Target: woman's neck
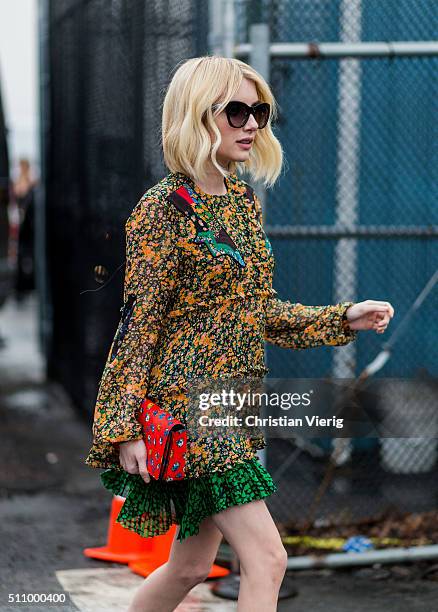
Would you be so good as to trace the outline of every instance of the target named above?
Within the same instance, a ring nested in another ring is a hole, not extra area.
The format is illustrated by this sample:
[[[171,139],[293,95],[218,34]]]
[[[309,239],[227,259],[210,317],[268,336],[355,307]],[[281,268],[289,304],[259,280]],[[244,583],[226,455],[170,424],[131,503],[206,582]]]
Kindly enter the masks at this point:
[[[224,177],[212,164],[212,167],[207,169],[206,177],[202,183],[198,183],[199,187],[206,193],[213,195],[224,195],[228,192],[224,181]]]

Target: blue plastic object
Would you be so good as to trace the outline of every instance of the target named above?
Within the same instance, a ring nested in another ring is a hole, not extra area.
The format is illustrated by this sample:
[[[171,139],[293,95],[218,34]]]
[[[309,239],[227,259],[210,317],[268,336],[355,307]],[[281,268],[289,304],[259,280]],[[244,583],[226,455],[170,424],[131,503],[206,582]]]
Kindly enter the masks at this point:
[[[370,549],[374,549],[374,546],[370,539],[364,536],[357,535],[359,536],[353,536],[348,539],[344,544],[342,548],[346,552],[363,552]]]

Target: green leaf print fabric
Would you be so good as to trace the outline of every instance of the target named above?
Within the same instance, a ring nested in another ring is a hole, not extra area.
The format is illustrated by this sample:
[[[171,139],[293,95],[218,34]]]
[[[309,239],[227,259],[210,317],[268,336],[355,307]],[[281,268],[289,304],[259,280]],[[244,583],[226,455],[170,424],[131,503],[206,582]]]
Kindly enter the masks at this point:
[[[151,479],[151,483],[145,484],[140,475],[127,473],[112,469],[103,471],[101,477],[104,486],[114,494],[127,497],[117,518],[118,523],[144,537],[149,537],[165,534],[174,522],[179,525],[179,529],[177,539],[181,541],[187,537],[199,533],[199,525],[204,519],[229,507],[246,503],[256,499],[262,499],[275,492],[277,488],[270,475],[260,463],[256,457],[219,474],[215,472],[208,476],[177,481],[164,482]]]

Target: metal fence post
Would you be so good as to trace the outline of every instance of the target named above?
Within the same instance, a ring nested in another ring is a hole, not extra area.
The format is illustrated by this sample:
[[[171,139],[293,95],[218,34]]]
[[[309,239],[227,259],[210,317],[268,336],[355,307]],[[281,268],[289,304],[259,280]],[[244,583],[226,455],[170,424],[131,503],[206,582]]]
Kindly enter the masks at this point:
[[[260,73],[267,82],[269,82],[270,66],[270,61],[269,46],[270,42],[269,35],[269,26],[265,23],[255,23],[250,26],[249,34],[251,47],[251,51],[249,57],[249,62],[252,67]],[[261,202],[262,207],[263,219],[266,220],[266,190],[263,184],[258,181],[253,186]],[[266,448],[256,451],[262,465],[266,466]]]
[[[359,183],[360,149],[359,143],[360,131],[361,93],[361,62],[356,58],[346,58],[339,61],[338,109],[337,182],[336,197],[335,222],[354,229],[358,221],[359,215],[358,188]],[[355,301],[357,290],[357,255],[358,243],[357,239],[340,238],[336,244],[334,252],[334,299],[336,303],[343,301]],[[357,0],[347,1],[343,0],[340,9],[340,28],[341,38],[347,42],[359,42],[361,38],[361,2]],[[349,378],[354,376],[354,365],[357,348],[355,343],[351,343],[345,347],[334,349],[332,370],[334,378]],[[353,444],[349,438],[333,438],[333,454],[336,464],[342,464],[350,458]]]
[[[39,53],[38,57],[39,69],[41,75],[39,88],[40,104],[40,147],[39,152],[40,178],[35,197],[35,280],[38,298],[38,316],[39,324],[38,329],[39,345],[44,356],[46,366],[52,339],[52,320],[53,316],[52,301],[50,295],[50,281],[47,268],[46,235],[47,173],[48,158],[50,154],[51,133],[50,118],[51,111],[50,106],[50,56],[49,0],[39,0],[38,7]]]

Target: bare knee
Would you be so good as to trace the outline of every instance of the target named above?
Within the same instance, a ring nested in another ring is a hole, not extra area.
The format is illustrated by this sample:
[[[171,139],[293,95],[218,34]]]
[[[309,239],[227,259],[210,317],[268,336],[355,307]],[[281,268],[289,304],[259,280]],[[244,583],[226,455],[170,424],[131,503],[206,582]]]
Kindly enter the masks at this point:
[[[283,545],[278,547],[273,558],[273,567],[275,571],[279,575],[283,578],[287,568],[288,556],[287,552]]]
[[[277,582],[282,580],[286,571],[288,557],[287,552],[282,544],[276,546],[260,548],[259,554],[250,559],[241,561],[241,572],[255,577],[259,580],[269,580]]]
[[[283,545],[279,545],[277,546],[266,550],[263,556],[265,576],[267,572],[269,577],[275,581],[279,579],[282,580],[284,576],[287,566],[288,555]]]
[[[198,563],[187,563],[183,565],[168,562],[169,570],[172,574],[172,578],[176,580],[184,587],[189,589],[204,581],[208,576],[212,565],[208,566],[202,562]]]

